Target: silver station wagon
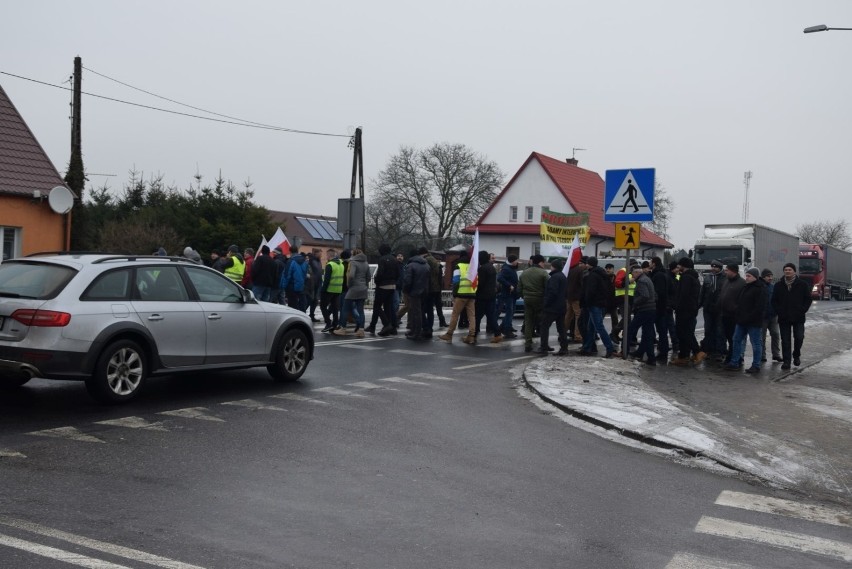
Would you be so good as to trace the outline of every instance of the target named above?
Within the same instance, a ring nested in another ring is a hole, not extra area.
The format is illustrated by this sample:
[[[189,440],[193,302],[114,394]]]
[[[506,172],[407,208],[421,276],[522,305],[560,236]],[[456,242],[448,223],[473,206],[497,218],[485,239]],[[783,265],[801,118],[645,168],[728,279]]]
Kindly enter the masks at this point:
[[[251,293],[218,272],[182,258],[74,253],[46,253],[4,261],[0,266],[0,389],[17,389],[32,378],[83,380],[89,393],[100,402],[115,403],[128,401],[139,394],[149,376],[204,370],[220,370],[265,366],[275,380],[294,381],[302,376],[313,356],[314,344],[312,324],[306,314],[284,306],[257,301]]]

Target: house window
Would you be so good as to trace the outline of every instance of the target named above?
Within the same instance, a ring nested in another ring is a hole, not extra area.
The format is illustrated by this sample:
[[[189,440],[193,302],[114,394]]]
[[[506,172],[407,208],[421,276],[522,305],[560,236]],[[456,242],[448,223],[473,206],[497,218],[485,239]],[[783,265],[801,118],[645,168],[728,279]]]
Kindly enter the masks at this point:
[[[525,218],[526,222],[532,222],[533,220],[533,207],[531,206],[526,206],[525,211]]]
[[[516,206],[510,206],[510,210],[509,221],[512,222],[517,222],[518,220],[518,207]]]
[[[4,227],[0,226],[0,245],[2,245],[2,253],[0,253],[0,261],[16,257],[20,254],[20,242],[19,229],[8,227]]]
[[[532,244],[531,251],[531,255],[535,255],[540,254],[540,242],[533,242]]]

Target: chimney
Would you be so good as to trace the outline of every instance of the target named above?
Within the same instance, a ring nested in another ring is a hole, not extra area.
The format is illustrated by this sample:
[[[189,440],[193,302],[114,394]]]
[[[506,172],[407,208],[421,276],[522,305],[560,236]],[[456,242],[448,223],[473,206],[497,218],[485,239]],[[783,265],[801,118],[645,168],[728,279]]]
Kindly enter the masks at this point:
[[[573,158],[566,158],[566,163],[571,165],[578,166],[578,161],[576,158],[572,157]]]

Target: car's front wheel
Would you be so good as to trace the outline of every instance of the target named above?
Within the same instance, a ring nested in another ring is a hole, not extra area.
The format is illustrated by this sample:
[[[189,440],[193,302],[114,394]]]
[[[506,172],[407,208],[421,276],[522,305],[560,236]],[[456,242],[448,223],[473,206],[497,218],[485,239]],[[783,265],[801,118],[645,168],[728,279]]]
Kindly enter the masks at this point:
[[[91,396],[99,401],[107,403],[122,403],[136,397],[143,387],[147,372],[147,365],[144,351],[136,342],[129,340],[120,340],[111,344],[101,353],[91,377],[86,380],[86,387]]]
[[[297,329],[293,329],[284,333],[276,347],[275,358],[275,363],[267,367],[270,374],[277,381],[296,381],[301,377],[307,368],[309,362],[310,350],[307,337],[303,331]]]

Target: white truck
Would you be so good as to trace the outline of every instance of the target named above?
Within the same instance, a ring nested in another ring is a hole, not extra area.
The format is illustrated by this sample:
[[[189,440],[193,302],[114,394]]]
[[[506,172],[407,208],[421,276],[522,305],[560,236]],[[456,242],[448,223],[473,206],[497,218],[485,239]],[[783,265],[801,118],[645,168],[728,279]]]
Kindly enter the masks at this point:
[[[776,280],[782,276],[784,263],[792,262],[798,266],[799,256],[799,240],[797,236],[758,224],[711,224],[705,225],[703,237],[696,241],[693,253],[693,259],[696,271],[700,274],[710,271],[710,263],[714,260],[720,260],[725,265],[738,264],[742,277],[750,267],[756,267],[762,270],[767,268],[771,270]]]

